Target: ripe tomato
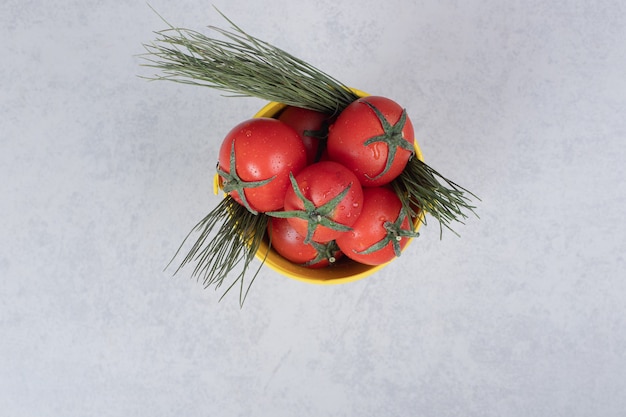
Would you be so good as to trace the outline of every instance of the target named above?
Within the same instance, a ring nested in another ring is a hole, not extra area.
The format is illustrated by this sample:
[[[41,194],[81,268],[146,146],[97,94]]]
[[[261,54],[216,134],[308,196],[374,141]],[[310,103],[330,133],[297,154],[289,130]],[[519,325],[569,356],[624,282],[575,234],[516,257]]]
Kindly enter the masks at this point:
[[[289,177],[290,173],[297,173],[306,166],[306,150],[298,134],[293,128],[278,120],[269,118],[255,118],[243,122],[234,127],[223,140],[219,153],[218,172],[222,177],[224,190],[253,213],[270,211],[282,208],[286,191],[291,187]]]
[[[305,237],[297,233],[286,218],[270,218],[268,225],[268,233],[271,240],[271,247],[282,256],[291,262],[315,269],[325,267],[337,261],[342,255],[334,241],[326,243],[319,243],[312,241],[308,244],[304,244]]]
[[[338,163],[331,161],[322,161],[308,166],[295,176],[291,176],[292,187],[285,193],[284,211],[266,213],[270,216],[288,218],[289,222],[297,232],[304,236],[306,244],[312,241],[324,243],[335,239],[343,232],[350,230],[350,226],[356,221],[362,210],[363,198],[363,190],[357,178],[350,170]]]
[[[370,265],[377,265],[385,263],[400,255],[401,250],[406,246],[409,237],[415,237],[419,234],[414,232],[400,200],[394,191],[385,187],[364,188],[363,209],[358,219],[352,226],[352,230],[342,234],[336,241],[338,246],[346,256],[355,261]]]
[[[309,165],[320,160],[322,153],[325,149],[329,123],[329,115],[312,110],[291,106],[287,106],[281,113],[278,118],[295,129],[300,136],[305,146],[307,153],[307,164]]]
[[[329,158],[342,164],[351,169],[357,176],[362,185],[366,187],[383,185],[389,183],[400,174],[413,154],[414,129],[410,120],[400,105],[388,98],[376,96],[369,96],[357,100],[346,107],[339,115],[334,123],[330,126],[327,145]]]

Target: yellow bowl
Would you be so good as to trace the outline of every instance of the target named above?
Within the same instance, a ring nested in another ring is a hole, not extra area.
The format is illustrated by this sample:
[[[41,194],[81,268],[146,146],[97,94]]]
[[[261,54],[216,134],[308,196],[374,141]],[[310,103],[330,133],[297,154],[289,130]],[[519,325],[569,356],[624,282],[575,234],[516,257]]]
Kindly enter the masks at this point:
[[[257,259],[262,261],[273,270],[289,278],[313,284],[330,285],[353,282],[364,278],[383,268],[391,262],[374,266],[362,264],[349,260],[344,257],[331,267],[316,269],[304,267],[289,261],[270,248],[268,240],[264,239],[261,244],[256,254]],[[253,117],[277,117],[282,110],[287,107],[284,103],[270,102],[257,112]],[[420,228],[423,221],[423,211],[413,224],[416,231]],[[414,142],[416,157],[423,161],[423,156],[417,142]],[[217,194],[220,188],[219,176],[215,175],[214,189]],[[359,90],[351,89],[360,97],[365,97],[369,95]],[[406,248],[412,239],[409,239]]]

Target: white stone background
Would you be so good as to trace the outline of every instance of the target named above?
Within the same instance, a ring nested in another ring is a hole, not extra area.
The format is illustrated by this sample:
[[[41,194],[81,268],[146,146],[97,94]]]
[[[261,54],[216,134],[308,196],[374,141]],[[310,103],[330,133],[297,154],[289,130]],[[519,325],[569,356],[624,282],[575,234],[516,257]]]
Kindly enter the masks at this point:
[[[626,414],[625,152],[626,126],[626,7],[621,0],[508,1],[310,0],[287,2],[216,0],[214,4],[244,29],[305,59],[349,85],[394,99],[407,108],[428,163],[480,196],[478,215],[441,238],[433,219],[401,259],[371,278],[343,286],[311,286],[262,269],[242,310],[233,293],[218,302],[221,291],[207,290],[184,274],[175,277],[163,268],[194,223],[219,201],[212,193],[212,177],[219,141],[234,124],[253,115],[264,103],[257,99],[223,97],[217,91],[165,82],[147,82],[137,75],[149,75],[137,56],[164,25],[143,0],[2,0],[0,8],[0,414],[8,416],[274,416],[603,416],[622,416]],[[207,25],[225,26],[209,2],[151,0],[151,5],[173,24],[204,31]]]

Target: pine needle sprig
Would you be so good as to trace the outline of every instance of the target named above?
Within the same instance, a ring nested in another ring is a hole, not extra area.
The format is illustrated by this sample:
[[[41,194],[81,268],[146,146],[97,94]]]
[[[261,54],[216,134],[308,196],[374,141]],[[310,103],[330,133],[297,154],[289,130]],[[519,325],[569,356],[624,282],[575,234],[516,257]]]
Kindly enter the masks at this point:
[[[212,38],[194,30],[174,27],[163,19],[170,28],[156,32],[157,39],[149,44],[144,44],[147,54],[140,55],[146,62],[143,66],[160,70],[164,74],[146,78],[153,80],[168,80],[181,83],[209,87],[239,96],[247,96],[328,113],[336,114],[359,97],[349,88],[334,78],[306,62],[281,49],[248,34],[217,10],[220,14],[231,26],[232,31],[212,26],[208,27],[225,39]]]
[[[440,224],[440,238],[442,238],[444,226],[458,236],[451,225],[454,221],[463,224],[470,213],[478,217],[470,197],[480,200],[477,196],[444,176],[418,158],[414,157],[409,160],[405,169],[392,183],[393,188],[400,197],[406,209],[414,220],[418,217],[419,210],[423,210],[434,217]]]
[[[239,303],[242,305],[263,263],[259,267],[248,284],[245,286],[245,276],[248,271],[263,238],[268,224],[268,216],[262,214],[254,215],[227,194],[224,199],[194,227],[183,241],[173,258],[170,264],[176,259],[188,240],[195,234],[199,235],[174,273],[175,275],[188,264],[195,263],[191,276],[202,282],[205,288],[213,286],[217,289],[222,286],[227,277],[236,267],[240,266],[239,273],[225,291],[220,300],[239,282]]]

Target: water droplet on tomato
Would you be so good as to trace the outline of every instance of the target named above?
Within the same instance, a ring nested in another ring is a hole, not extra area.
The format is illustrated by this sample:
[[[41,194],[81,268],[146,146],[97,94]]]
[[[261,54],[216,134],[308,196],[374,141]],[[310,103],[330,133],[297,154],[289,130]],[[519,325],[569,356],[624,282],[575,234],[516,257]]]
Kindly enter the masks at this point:
[[[377,160],[381,158],[381,146],[384,146],[380,143],[374,143],[372,149],[373,154],[373,158]]]
[[[359,207],[359,203],[356,202],[352,204],[353,209],[354,208],[358,208]]]

